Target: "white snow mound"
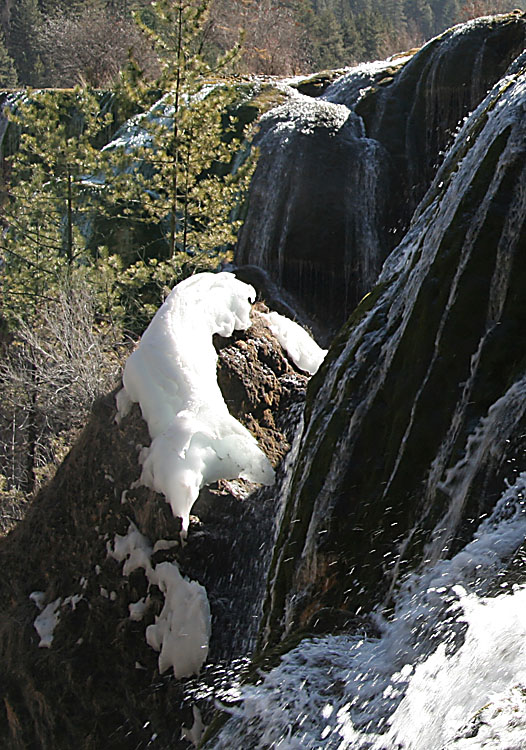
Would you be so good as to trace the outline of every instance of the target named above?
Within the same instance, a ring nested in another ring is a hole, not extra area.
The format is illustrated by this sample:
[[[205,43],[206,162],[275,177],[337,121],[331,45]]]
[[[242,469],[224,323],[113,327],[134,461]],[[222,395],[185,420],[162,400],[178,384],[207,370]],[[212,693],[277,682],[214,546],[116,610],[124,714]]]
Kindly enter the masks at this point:
[[[132,402],[138,402],[152,438],[151,445],[141,452],[142,473],[141,481],[144,485],[165,495],[175,517],[182,517],[184,535],[188,526],[190,511],[202,487],[220,479],[244,478],[257,483],[273,484],[274,473],[270,463],[249,431],[231,416],[221,394],[216,378],[217,356],[212,340],[214,334],[228,337],[236,330],[247,329],[250,325],[251,302],[256,298],[253,287],[240,281],[230,272],[204,273],[189,277],[175,287],[157,313],[142,337],[138,347],[127,360],[123,376],[123,389],[117,397],[118,414],[123,417]]]
[[[327,351],[319,347],[306,330],[290,319],[274,311],[262,314],[270,329],[298,368],[312,375],[316,373],[325,358]]]

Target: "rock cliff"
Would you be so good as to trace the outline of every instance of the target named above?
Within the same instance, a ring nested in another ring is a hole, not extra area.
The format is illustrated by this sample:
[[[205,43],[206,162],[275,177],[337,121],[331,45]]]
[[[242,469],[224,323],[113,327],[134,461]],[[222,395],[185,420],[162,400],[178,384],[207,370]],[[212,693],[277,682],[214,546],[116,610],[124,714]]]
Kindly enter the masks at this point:
[[[388,604],[393,589],[410,567],[456,553],[470,538],[483,516],[491,511],[504,488],[526,469],[524,396],[526,356],[524,288],[526,236],[526,197],[525,58],[522,54],[465,123],[416,213],[407,235],[387,261],[377,283],[336,337],[322,368],[310,384],[302,446],[296,465],[271,577],[265,636],[268,644],[297,628],[308,627],[318,611],[330,607],[353,615],[378,603]]]
[[[317,99],[298,94],[263,118],[256,142],[261,154],[250,191],[248,213],[236,248],[236,262],[260,265],[331,331],[343,323],[362,297],[371,290],[387,254],[398,244],[408,226],[415,209],[427,189],[460,123],[479,103],[494,83],[504,74],[509,63],[523,50],[526,39],[526,20],[520,12],[505,16],[483,19],[459,26],[437,37],[414,54],[356,68],[334,82]]]
[[[193,511],[187,542],[182,548],[179,540],[180,524],[162,497],[143,487],[133,487],[140,474],[139,447],[149,443],[148,431],[137,407],[117,426],[114,393],[100,401],[79,440],[52,481],[36,499],[26,517],[9,536],[0,540],[0,562],[5,573],[0,582],[0,633],[1,671],[0,736],[4,748],[87,748],[188,747],[181,737],[181,725],[191,727],[194,683],[159,674],[156,653],[146,644],[144,632],[162,608],[163,596],[156,586],[150,589],[143,569],[123,577],[122,566],[107,552],[116,534],[125,535],[131,522],[151,542],[166,540],[153,555],[152,562],[177,561],[183,575],[206,586],[212,614],[208,687],[201,686],[211,694],[232,660],[247,654],[255,640],[266,558],[271,546],[277,503],[272,491],[258,490],[245,481],[221,482],[203,491]],[[251,330],[217,341],[219,352],[218,379],[231,412],[251,429],[276,469],[290,446],[308,378],[292,365],[256,309]],[[41,606],[58,601],[51,647],[39,647],[40,638],[34,624],[39,615],[38,598],[31,593],[41,592]],[[143,617],[130,617],[129,605],[145,599],[149,592],[149,606]]]

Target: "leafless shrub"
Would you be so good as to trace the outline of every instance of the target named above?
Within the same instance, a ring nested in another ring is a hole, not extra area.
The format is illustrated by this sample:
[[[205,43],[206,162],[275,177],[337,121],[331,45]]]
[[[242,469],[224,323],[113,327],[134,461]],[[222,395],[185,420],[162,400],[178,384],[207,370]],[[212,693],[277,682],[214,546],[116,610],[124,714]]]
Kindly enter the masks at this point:
[[[464,21],[476,18],[482,16],[510,12],[516,5],[508,0],[465,0],[462,4],[459,13],[458,21]]]
[[[22,492],[26,496],[32,493],[49,475],[71,446],[72,438],[83,424],[94,400],[113,386],[120,367],[118,338],[112,327],[96,320],[95,303],[88,288],[77,287],[61,293],[54,302],[47,302],[40,311],[37,323],[21,321],[13,340],[5,346],[0,365],[0,516],[8,512]]]
[[[77,14],[62,12],[47,18],[39,31],[37,43],[44,68],[44,77],[59,87],[71,87],[80,83],[96,87],[109,87],[131,54],[145,72],[149,74],[154,64],[153,54],[149,43],[132,20],[112,13],[107,9],[96,7],[87,7]]]
[[[210,19],[211,23],[210,35],[222,49],[228,49],[238,41],[240,33],[243,32],[243,70],[248,73],[274,75],[290,75],[307,69],[307,31],[298,21],[298,17],[293,8],[278,0],[217,0],[212,6]]]

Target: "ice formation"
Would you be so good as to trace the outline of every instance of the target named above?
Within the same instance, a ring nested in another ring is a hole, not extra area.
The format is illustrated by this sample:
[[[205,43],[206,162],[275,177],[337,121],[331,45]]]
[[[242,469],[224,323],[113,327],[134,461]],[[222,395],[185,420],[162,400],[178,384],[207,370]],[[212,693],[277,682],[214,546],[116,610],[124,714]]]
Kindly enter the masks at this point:
[[[143,450],[141,456],[142,469],[141,483],[165,495],[175,516],[182,518],[184,535],[188,526],[190,510],[202,487],[221,478],[230,479],[241,477],[257,483],[271,484],[274,479],[273,469],[250,432],[229,414],[216,379],[217,356],[212,340],[214,334],[228,337],[235,331],[250,327],[251,300],[255,298],[254,288],[238,280],[231,272],[198,274],[183,281],[174,288],[143,335],[139,345],[126,362],[123,378],[124,387],[116,399],[120,416],[125,414],[131,402],[138,402],[152,438],[151,445]]]
[[[109,554],[118,561],[123,563],[123,575],[127,576],[139,568],[143,568],[150,585],[157,585],[165,597],[163,609],[159,615],[155,617],[155,622],[146,628],[146,641],[155,650],[159,652],[159,671],[162,673],[172,668],[176,678],[183,678],[198,673],[208,654],[208,648],[211,626],[211,616],[206,591],[199,583],[187,579],[182,576],[176,563],[163,562],[153,566],[151,560],[152,548],[148,539],[140,533],[135,525],[131,522],[126,535],[116,535],[113,544],[108,547]],[[148,597],[129,606],[130,618],[134,620],[140,620],[149,602]]]
[[[197,706],[194,704],[192,708],[194,721],[191,728],[182,727],[181,739],[185,739],[196,747],[198,747],[204,733],[205,729],[201,714]]]

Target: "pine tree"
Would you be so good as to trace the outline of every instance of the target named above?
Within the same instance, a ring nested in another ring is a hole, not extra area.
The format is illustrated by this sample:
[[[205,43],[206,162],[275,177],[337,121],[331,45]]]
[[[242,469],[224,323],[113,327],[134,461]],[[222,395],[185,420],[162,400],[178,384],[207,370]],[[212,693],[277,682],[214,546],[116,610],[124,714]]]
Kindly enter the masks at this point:
[[[39,85],[40,64],[36,47],[34,43],[42,18],[38,6],[37,0],[18,0],[12,11],[8,40],[8,50],[15,63],[19,80],[22,84],[34,86]]]
[[[167,247],[166,260],[184,262],[179,255],[198,257],[215,256],[215,251],[232,243],[237,223],[231,221],[231,213],[246,185],[248,169],[239,169],[234,176],[230,169],[233,148],[230,142],[235,136],[240,142],[242,130],[236,133],[236,121],[226,113],[235,93],[223,76],[238,50],[231,50],[211,64],[205,61],[203,37],[210,0],[198,4],[182,0],[161,0],[152,5],[150,13],[137,15],[138,21],[151,40],[159,59],[160,75],[153,83],[135,87],[143,102],[150,103],[157,92],[165,92],[162,98],[143,115],[138,123],[145,147],[133,153],[132,161],[142,160],[141,169],[122,173],[129,195],[131,191],[140,207],[163,228]],[[122,183],[117,187],[122,194]]]
[[[86,235],[99,203],[95,178],[102,166],[100,153],[91,144],[98,130],[106,125],[106,118],[100,118],[98,101],[88,90],[71,92],[38,92],[20,97],[10,118],[21,131],[18,151],[8,159],[10,180],[3,194],[2,209],[0,316],[9,326],[12,342],[0,364],[0,442],[7,426],[12,425],[13,445],[9,484],[30,493],[36,487],[38,467],[49,453],[55,436],[74,419],[64,408],[64,399],[84,377],[92,363],[92,355],[101,339],[101,324],[106,314],[103,279],[106,268],[88,253]],[[79,341],[73,329],[67,335],[66,326],[69,317],[84,326],[83,354],[77,351]],[[95,349],[91,352],[84,347],[87,341]],[[61,315],[59,320],[50,319],[49,315]],[[78,392],[74,399],[81,404]]]
[[[15,66],[13,60],[9,54],[5,45],[3,37],[0,34],[0,88],[11,88],[16,87],[18,80]]]
[[[343,24],[343,40],[345,48],[346,64],[352,64],[364,60],[366,56],[364,42],[357,25],[355,18],[352,14],[348,13],[344,19]]]
[[[345,58],[345,53],[344,34],[342,25],[337,19],[334,13],[330,10],[326,10],[318,15],[316,22],[316,36],[318,40],[315,50],[314,62],[316,69],[327,69],[333,67],[341,67],[349,63]]]
[[[435,22],[434,32],[438,33],[443,30],[452,26],[461,20],[461,7],[464,3],[459,0],[441,0],[441,2],[433,1],[432,5]]]
[[[53,298],[55,288],[62,288],[77,268],[85,269],[89,263],[87,252],[86,232],[99,204],[96,189],[88,176],[99,174],[102,167],[102,155],[92,144],[96,131],[106,125],[107,118],[100,118],[98,100],[87,90],[79,89],[71,93],[41,92],[19,98],[14,111],[8,115],[21,131],[19,149],[9,159],[10,182],[5,191],[1,208],[3,231],[0,246],[3,267],[2,282],[2,317],[14,322],[21,317],[28,319],[32,313],[37,316],[40,300]]]
[[[385,52],[384,47],[387,36],[387,27],[385,19],[378,10],[371,10],[363,13],[357,18],[357,23],[364,49],[365,59],[372,60],[383,57]]]

